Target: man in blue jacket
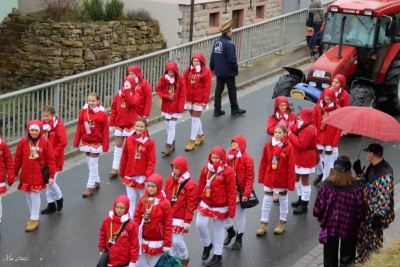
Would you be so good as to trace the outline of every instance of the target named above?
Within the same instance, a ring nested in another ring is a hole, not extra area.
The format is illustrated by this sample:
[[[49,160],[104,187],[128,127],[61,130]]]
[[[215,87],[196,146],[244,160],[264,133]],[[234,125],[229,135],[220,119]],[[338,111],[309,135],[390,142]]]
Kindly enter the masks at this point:
[[[210,68],[217,77],[216,89],[215,90],[214,116],[220,116],[225,114],[225,111],[221,110],[221,97],[225,84],[227,84],[228,92],[231,108],[231,115],[241,115],[247,112],[241,108],[240,110],[237,99],[237,89],[235,83],[235,78],[238,74],[238,65],[236,55],[236,50],[234,45],[231,41],[232,33],[232,27],[233,21],[231,20],[220,28],[221,36],[214,44],[210,60]]]

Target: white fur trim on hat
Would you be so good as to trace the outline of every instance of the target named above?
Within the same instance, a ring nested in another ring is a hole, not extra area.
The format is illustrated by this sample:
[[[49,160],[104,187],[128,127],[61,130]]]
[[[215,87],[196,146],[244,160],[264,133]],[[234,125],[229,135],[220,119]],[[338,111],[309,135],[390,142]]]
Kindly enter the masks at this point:
[[[29,126],[29,130],[35,130],[40,131],[40,126],[36,124],[33,124]]]

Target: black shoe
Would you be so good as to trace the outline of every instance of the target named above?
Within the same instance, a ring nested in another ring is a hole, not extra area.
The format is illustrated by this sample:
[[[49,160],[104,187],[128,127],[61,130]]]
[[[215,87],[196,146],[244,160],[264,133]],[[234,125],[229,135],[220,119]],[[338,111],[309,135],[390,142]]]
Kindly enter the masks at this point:
[[[224,245],[229,245],[232,239],[232,238],[236,236],[236,233],[233,227],[233,226],[227,229],[227,234],[228,234],[224,241]]]
[[[297,201],[293,202],[291,202],[291,206],[294,207],[299,207],[301,203],[301,197],[299,197],[299,199]]]
[[[211,243],[209,246],[205,247],[204,248],[202,256],[202,260],[207,260],[209,258],[211,249],[213,248],[213,244]]]
[[[207,264],[207,266],[215,266],[219,265],[222,261],[222,255],[216,255],[214,254],[212,258]]]
[[[225,111],[221,110],[214,110],[214,112],[213,116],[220,116],[225,115]]]
[[[313,184],[316,185],[317,185],[322,181],[323,175],[324,174],[318,174],[314,180],[313,179]]]
[[[55,202],[50,202],[52,203],[48,203],[48,205],[45,209],[41,211],[41,214],[46,214],[55,213],[56,211],[56,206]]]
[[[233,250],[239,250],[242,246],[242,239],[243,233],[239,234],[237,234],[236,237],[235,241],[231,248]]]
[[[56,201],[57,209],[56,207],[57,212],[60,212],[63,208],[63,198],[62,198],[58,200],[56,200]]]
[[[297,208],[293,210],[293,214],[300,214],[307,213],[308,209],[308,201],[302,201],[301,205],[297,207]]]
[[[244,110],[239,108],[235,110],[233,110],[231,111],[231,115],[242,115],[246,113],[246,110]]]

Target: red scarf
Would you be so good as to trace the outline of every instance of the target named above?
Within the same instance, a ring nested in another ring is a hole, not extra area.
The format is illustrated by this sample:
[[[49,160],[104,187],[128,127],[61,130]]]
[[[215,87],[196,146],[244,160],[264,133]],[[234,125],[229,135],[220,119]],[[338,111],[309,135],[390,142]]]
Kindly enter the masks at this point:
[[[272,145],[272,141],[271,144],[272,148],[273,156],[277,156],[278,158],[283,155],[285,155],[286,145],[286,141],[287,143],[286,137],[284,137],[279,140],[283,145],[280,148],[279,145]]]

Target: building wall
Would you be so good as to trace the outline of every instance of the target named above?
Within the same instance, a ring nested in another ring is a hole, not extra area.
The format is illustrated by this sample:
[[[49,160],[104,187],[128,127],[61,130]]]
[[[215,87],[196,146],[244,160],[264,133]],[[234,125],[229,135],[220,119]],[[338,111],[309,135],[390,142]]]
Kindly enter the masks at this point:
[[[13,8],[18,8],[18,0],[1,0],[1,2],[0,7],[1,5],[0,12],[0,24],[6,16],[10,13],[11,13]]]

